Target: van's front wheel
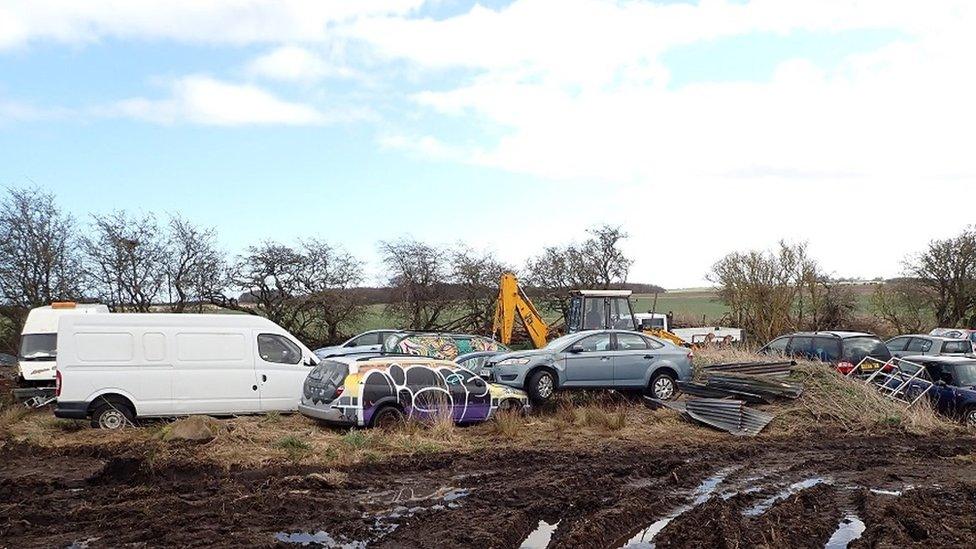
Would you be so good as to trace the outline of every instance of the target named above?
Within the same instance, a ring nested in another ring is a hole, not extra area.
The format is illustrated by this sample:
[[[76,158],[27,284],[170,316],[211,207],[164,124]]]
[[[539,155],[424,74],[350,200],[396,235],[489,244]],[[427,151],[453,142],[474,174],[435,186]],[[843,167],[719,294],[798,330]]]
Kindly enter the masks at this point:
[[[126,405],[112,402],[103,402],[93,410],[91,418],[91,426],[97,428],[112,430],[120,429],[128,425],[134,425],[135,418],[133,413]]]

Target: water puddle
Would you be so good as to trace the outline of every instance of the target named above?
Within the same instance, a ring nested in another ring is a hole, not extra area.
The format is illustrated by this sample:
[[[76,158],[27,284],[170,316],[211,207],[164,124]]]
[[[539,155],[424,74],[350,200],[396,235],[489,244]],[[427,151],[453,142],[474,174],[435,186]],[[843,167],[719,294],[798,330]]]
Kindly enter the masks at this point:
[[[298,532],[290,533],[280,532],[274,535],[276,541],[283,543],[312,547],[343,549],[364,549],[367,544],[361,541],[349,541],[337,539],[324,531],[312,532]]]
[[[383,538],[397,529],[399,520],[412,517],[419,513],[449,509],[461,508],[461,500],[470,495],[471,490],[448,486],[432,487],[407,487],[368,494],[360,500],[370,510],[362,515],[362,519],[372,519],[372,525],[369,539],[364,541],[352,540],[334,536],[324,531],[287,533],[281,532],[275,535],[275,539],[280,542],[305,546],[347,549],[360,549]]]
[[[621,548],[636,549],[653,549],[655,545],[653,540],[668,524],[681,515],[704,503],[710,498],[717,488],[727,477],[731,473],[739,467],[731,467],[722,469],[704,480],[692,493],[693,499],[691,503],[674,508],[662,518],[654,522],[636,534],[625,543]]]
[[[862,520],[857,515],[851,514],[847,514],[840,522],[836,530],[829,539],[825,545],[825,549],[846,549],[851,542],[859,538],[866,528]]]
[[[553,524],[540,520],[536,530],[531,533],[520,545],[520,549],[544,549],[548,546],[555,531],[559,527],[560,520]]]
[[[759,502],[743,512],[743,516],[753,517],[758,516],[764,513],[775,504],[803,490],[813,487],[827,481],[820,477],[814,477],[793,483],[780,492]]]
[[[883,489],[869,489],[870,493],[881,495],[900,496],[906,491],[914,489],[914,485],[910,484],[906,484],[903,488],[899,490]]]

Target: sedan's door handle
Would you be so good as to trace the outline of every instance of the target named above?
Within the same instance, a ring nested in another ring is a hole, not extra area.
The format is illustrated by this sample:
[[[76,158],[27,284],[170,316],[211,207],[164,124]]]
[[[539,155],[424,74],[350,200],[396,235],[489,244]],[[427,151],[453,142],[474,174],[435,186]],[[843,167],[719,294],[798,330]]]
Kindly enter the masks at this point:
[[[606,356],[602,356],[601,359],[601,361],[609,361],[610,359],[610,357]]]
[[[655,357],[652,355],[644,355],[643,358],[646,359],[652,359]]]

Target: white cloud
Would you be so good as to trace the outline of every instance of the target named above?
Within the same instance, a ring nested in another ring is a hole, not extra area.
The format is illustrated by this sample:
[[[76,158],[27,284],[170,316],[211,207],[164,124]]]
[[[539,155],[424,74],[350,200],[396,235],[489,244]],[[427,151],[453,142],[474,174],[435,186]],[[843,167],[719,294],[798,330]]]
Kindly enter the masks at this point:
[[[92,42],[104,38],[114,38],[143,40],[162,39],[198,43],[290,43],[302,41],[320,41],[329,37],[329,25],[365,16],[409,13],[423,4],[423,0],[92,0],[82,2],[72,0],[13,0],[0,7],[0,48],[22,45],[31,41],[48,40],[70,43]]]
[[[209,125],[234,126],[261,124],[316,125],[330,122],[329,118],[317,109],[306,105],[284,101],[255,86],[227,83],[206,76],[194,75],[181,78],[172,84],[172,96],[161,100],[134,98],[121,101],[97,114],[130,117],[165,124],[184,122]]]
[[[458,67],[476,70],[478,76],[451,87],[417,93],[414,101],[436,113],[469,121],[484,129],[485,141],[467,151],[468,162],[555,178],[638,181],[665,178],[725,175],[748,178],[788,175],[809,179],[834,175],[948,177],[976,174],[976,159],[965,149],[976,115],[971,99],[976,93],[976,75],[962,68],[972,65],[976,45],[976,6],[968,2],[929,2],[923,10],[914,2],[788,2],[781,0],[757,0],[744,5],[708,0],[697,6],[567,0],[556,5],[544,0],[521,0],[500,12],[481,8],[444,21],[373,17],[353,24],[351,32],[390,58],[402,58],[429,70]],[[900,32],[903,38],[872,53],[849,57],[837,67],[822,68],[800,58],[782,64],[768,82],[730,82],[668,87],[669,71],[660,62],[660,54],[678,45],[757,32],[834,31],[883,27]],[[450,140],[421,128],[419,132],[431,139]]]
[[[310,83],[326,78],[350,78],[359,76],[358,72],[348,67],[328,59],[308,49],[296,46],[282,46],[254,59],[248,64],[246,71],[252,75],[279,81],[302,82]]]

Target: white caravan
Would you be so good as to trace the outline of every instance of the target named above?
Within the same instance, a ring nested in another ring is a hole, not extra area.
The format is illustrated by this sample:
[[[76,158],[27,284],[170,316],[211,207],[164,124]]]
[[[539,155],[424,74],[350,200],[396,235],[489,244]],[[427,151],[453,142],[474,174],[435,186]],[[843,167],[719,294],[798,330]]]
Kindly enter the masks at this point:
[[[55,302],[48,306],[38,307],[29,311],[22,332],[18,360],[18,384],[24,387],[49,387],[53,390],[55,383],[55,359],[57,352],[57,335],[59,319],[66,315],[79,315],[109,313],[108,306],[101,304],[77,304],[73,302]]]
[[[312,352],[287,331],[263,317],[233,314],[123,314],[66,316],[60,320],[58,336],[56,417],[79,419],[91,417],[92,425],[104,428],[119,428],[139,417],[159,417],[198,414],[227,415],[297,410],[304,381],[310,369],[318,360]]]

